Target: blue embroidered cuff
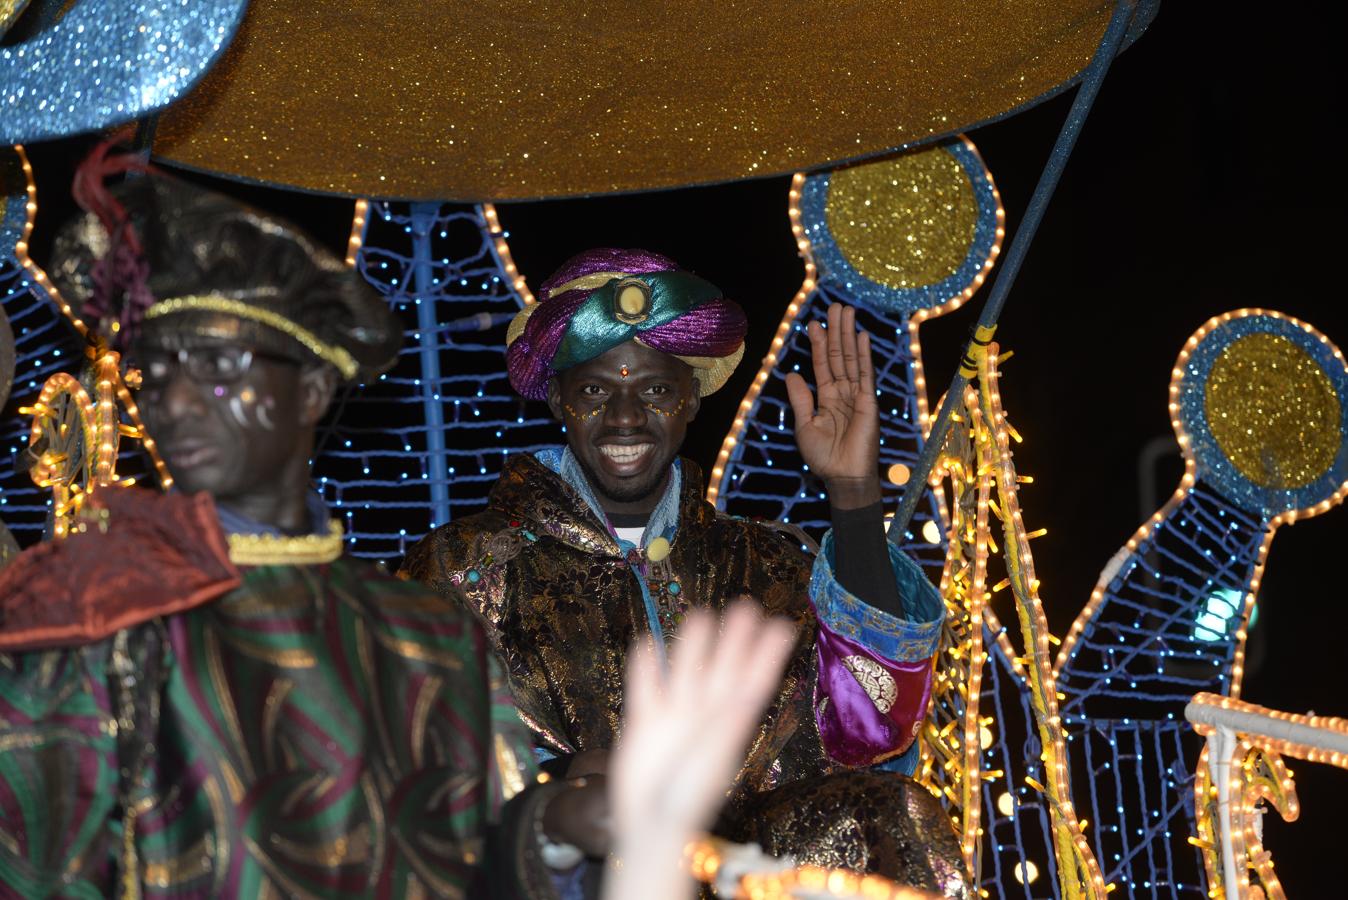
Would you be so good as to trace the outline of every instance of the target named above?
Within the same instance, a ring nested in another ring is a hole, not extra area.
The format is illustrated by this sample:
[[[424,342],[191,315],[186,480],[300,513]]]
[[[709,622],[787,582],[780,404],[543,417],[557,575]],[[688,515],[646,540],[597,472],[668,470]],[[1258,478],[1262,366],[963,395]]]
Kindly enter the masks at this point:
[[[901,662],[916,662],[932,657],[937,651],[945,614],[944,604],[936,588],[929,582],[919,566],[894,545],[887,542],[890,559],[905,612],[904,620],[890,615],[868,605],[842,587],[835,578],[833,535],[831,529],[825,536],[815,560],[809,590],[819,621],[834,632],[864,645],[885,658]]]

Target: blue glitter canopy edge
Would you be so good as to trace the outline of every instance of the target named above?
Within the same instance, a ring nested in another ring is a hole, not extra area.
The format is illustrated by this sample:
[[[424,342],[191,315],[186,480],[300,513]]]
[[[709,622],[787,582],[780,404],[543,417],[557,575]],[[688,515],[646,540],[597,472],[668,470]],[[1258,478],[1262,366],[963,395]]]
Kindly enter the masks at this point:
[[[102,129],[144,116],[169,104],[190,90],[225,50],[242,21],[246,0],[83,0],[55,23],[27,41],[0,49],[0,142],[13,144],[57,138]]]
[[[832,279],[844,285],[853,296],[875,310],[908,316],[920,309],[931,309],[945,303],[965,290],[982,270],[996,240],[998,202],[990,173],[979,156],[963,138],[956,138],[914,152],[947,152],[963,166],[973,191],[977,208],[973,238],[965,258],[955,272],[938,282],[913,288],[900,289],[877,283],[858,272],[846,258],[828,227],[826,213],[831,173],[807,177],[802,190],[800,205],[803,225],[820,271],[820,280]]]
[[[1216,326],[1202,338],[1184,363],[1179,383],[1178,414],[1181,434],[1188,435],[1199,478],[1214,487],[1230,500],[1242,508],[1269,518],[1284,512],[1307,509],[1331,497],[1348,479],[1348,368],[1328,340],[1308,332],[1280,314],[1260,312],[1244,314]],[[1253,334],[1269,334],[1285,337],[1307,353],[1321,368],[1332,384],[1340,403],[1339,448],[1332,464],[1314,481],[1296,489],[1275,489],[1258,485],[1241,473],[1225,454],[1209,427],[1206,404],[1207,384],[1213,365],[1233,342]]]

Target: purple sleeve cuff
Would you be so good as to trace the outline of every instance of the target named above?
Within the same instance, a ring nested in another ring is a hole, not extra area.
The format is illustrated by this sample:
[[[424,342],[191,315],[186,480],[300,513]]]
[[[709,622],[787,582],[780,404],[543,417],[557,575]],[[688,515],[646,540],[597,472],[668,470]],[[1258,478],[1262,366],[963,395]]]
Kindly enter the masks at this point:
[[[824,749],[832,759],[847,766],[864,766],[880,762],[902,753],[910,746],[925,717],[930,698],[932,681],[932,661],[900,662],[885,659],[866,647],[838,634],[821,624],[817,637],[818,671],[814,695],[816,718]]]
[[[817,643],[818,671],[814,694],[815,714],[825,752],[834,760],[848,766],[867,766],[895,757],[910,747],[925,717],[930,699],[934,659],[939,643],[945,603],[915,563],[890,544],[891,561],[904,609],[904,617],[891,616],[868,606],[840,586],[833,575],[833,534],[826,535],[816,560],[810,591],[819,624]]]

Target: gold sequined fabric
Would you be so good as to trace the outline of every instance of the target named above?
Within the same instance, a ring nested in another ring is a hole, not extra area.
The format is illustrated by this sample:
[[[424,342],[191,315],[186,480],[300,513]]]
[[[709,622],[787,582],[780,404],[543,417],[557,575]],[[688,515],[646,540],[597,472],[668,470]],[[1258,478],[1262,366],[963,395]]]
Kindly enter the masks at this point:
[[[1323,475],[1333,463],[1340,444],[1341,400],[1320,364],[1286,336],[1258,333],[1239,338],[1223,351],[1213,365],[1206,386],[1206,405],[1209,427],[1225,455],[1243,475],[1264,488],[1287,489],[1303,487]]]
[[[256,0],[225,57],[194,92],[162,114],[156,135],[155,154],[198,169],[307,190],[354,195],[466,201],[524,199],[655,189],[776,174],[861,158],[957,132],[1033,102],[1075,78],[1087,66],[1114,8],[1113,0],[893,0],[850,3],[698,0],[669,4],[559,0],[486,0],[471,4],[446,0],[398,0],[377,4],[337,0]]]
[[[487,623],[489,637],[506,664],[521,716],[534,728],[542,744],[561,754],[613,747],[619,734],[626,652],[634,638],[649,634],[641,591],[619,547],[579,495],[557,475],[528,455],[512,456],[492,493],[488,510],[438,528],[410,550],[404,567],[412,577],[463,601]],[[752,596],[771,613],[790,618],[803,632],[778,699],[770,709],[749,753],[742,779],[754,791],[773,787],[781,777],[816,773],[826,766],[812,712],[814,617],[806,595],[812,561],[790,540],[767,528],[720,514],[702,499],[703,483],[696,465],[684,459],[679,531],[668,556],[658,566],[663,581],[675,580],[686,603],[719,609],[742,595]]]
[[[537,839],[532,820],[515,821],[500,837],[517,851],[508,859],[495,859],[486,835],[514,797],[524,800],[534,771],[528,732],[513,712],[506,683],[476,621],[419,585],[396,580],[363,562],[343,559],[320,566],[272,565],[245,568],[241,586],[210,604],[141,624],[85,646],[0,655],[0,872],[23,872],[24,884],[66,887],[61,896],[233,897],[344,897],[374,895],[373,884],[397,885],[397,897],[472,897],[485,856],[518,880],[546,877],[541,862],[526,872],[517,852]]]
[[[489,638],[505,661],[519,710],[540,744],[562,754],[613,747],[619,734],[625,654],[634,639],[649,635],[640,590],[619,547],[580,496],[557,475],[529,455],[517,455],[508,461],[485,511],[438,528],[412,549],[405,562],[408,574],[467,604],[486,622]],[[812,561],[792,539],[767,526],[722,515],[703,499],[703,476],[693,463],[683,459],[679,528],[668,555],[653,569],[655,582],[677,581],[685,603],[718,609],[744,594],[753,597],[770,612],[793,620],[802,634],[779,693],[751,742],[724,827],[733,830],[759,816],[795,816],[789,793],[775,806],[769,798],[801,779],[819,779],[840,809],[850,803],[852,821],[866,821],[861,837],[810,827],[798,836],[818,850],[818,861],[848,859],[900,881],[931,883],[939,879],[930,859],[893,850],[903,828],[906,840],[944,840],[953,849],[953,832],[946,818],[944,839],[928,823],[896,823],[908,815],[907,787],[897,796],[893,791],[864,795],[880,784],[909,784],[889,774],[853,781],[861,773],[841,770],[824,755],[813,711],[816,624],[807,593]],[[881,842],[866,852],[857,848],[872,837]],[[782,835],[796,826],[783,823]]]
[[[960,849],[949,817],[929,791],[903,775],[866,771],[848,771],[796,781],[749,799],[719,826],[730,840],[759,843],[771,856],[791,856],[800,864],[885,874],[901,873],[900,882],[957,899],[977,896],[968,881]]]

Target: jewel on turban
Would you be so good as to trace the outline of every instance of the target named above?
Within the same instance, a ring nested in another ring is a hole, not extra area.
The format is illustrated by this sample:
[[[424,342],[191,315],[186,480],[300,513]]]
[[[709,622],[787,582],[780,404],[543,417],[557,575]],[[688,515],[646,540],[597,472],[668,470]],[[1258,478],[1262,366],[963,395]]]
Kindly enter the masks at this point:
[[[507,332],[507,365],[511,383],[520,394],[531,399],[546,399],[548,381],[558,373],[633,340],[679,359],[693,368],[703,397],[722,387],[743,356],[747,322],[742,308],[724,297],[715,285],[678,267],[671,259],[643,250],[593,249],[572,258],[540,287],[540,301],[525,308],[513,320]]]
[[[237,337],[301,362],[320,360],[335,367],[345,380],[367,379],[393,366],[402,337],[401,324],[374,290],[335,256],[288,223],[216,193],[159,172],[135,154],[110,155],[110,141],[97,147],[77,172],[73,193],[85,213],[63,226],[55,237],[49,273],[64,299],[88,319],[100,321],[118,345],[130,344],[139,328],[168,328],[214,336]],[[104,184],[109,175],[137,173],[121,183]]]

